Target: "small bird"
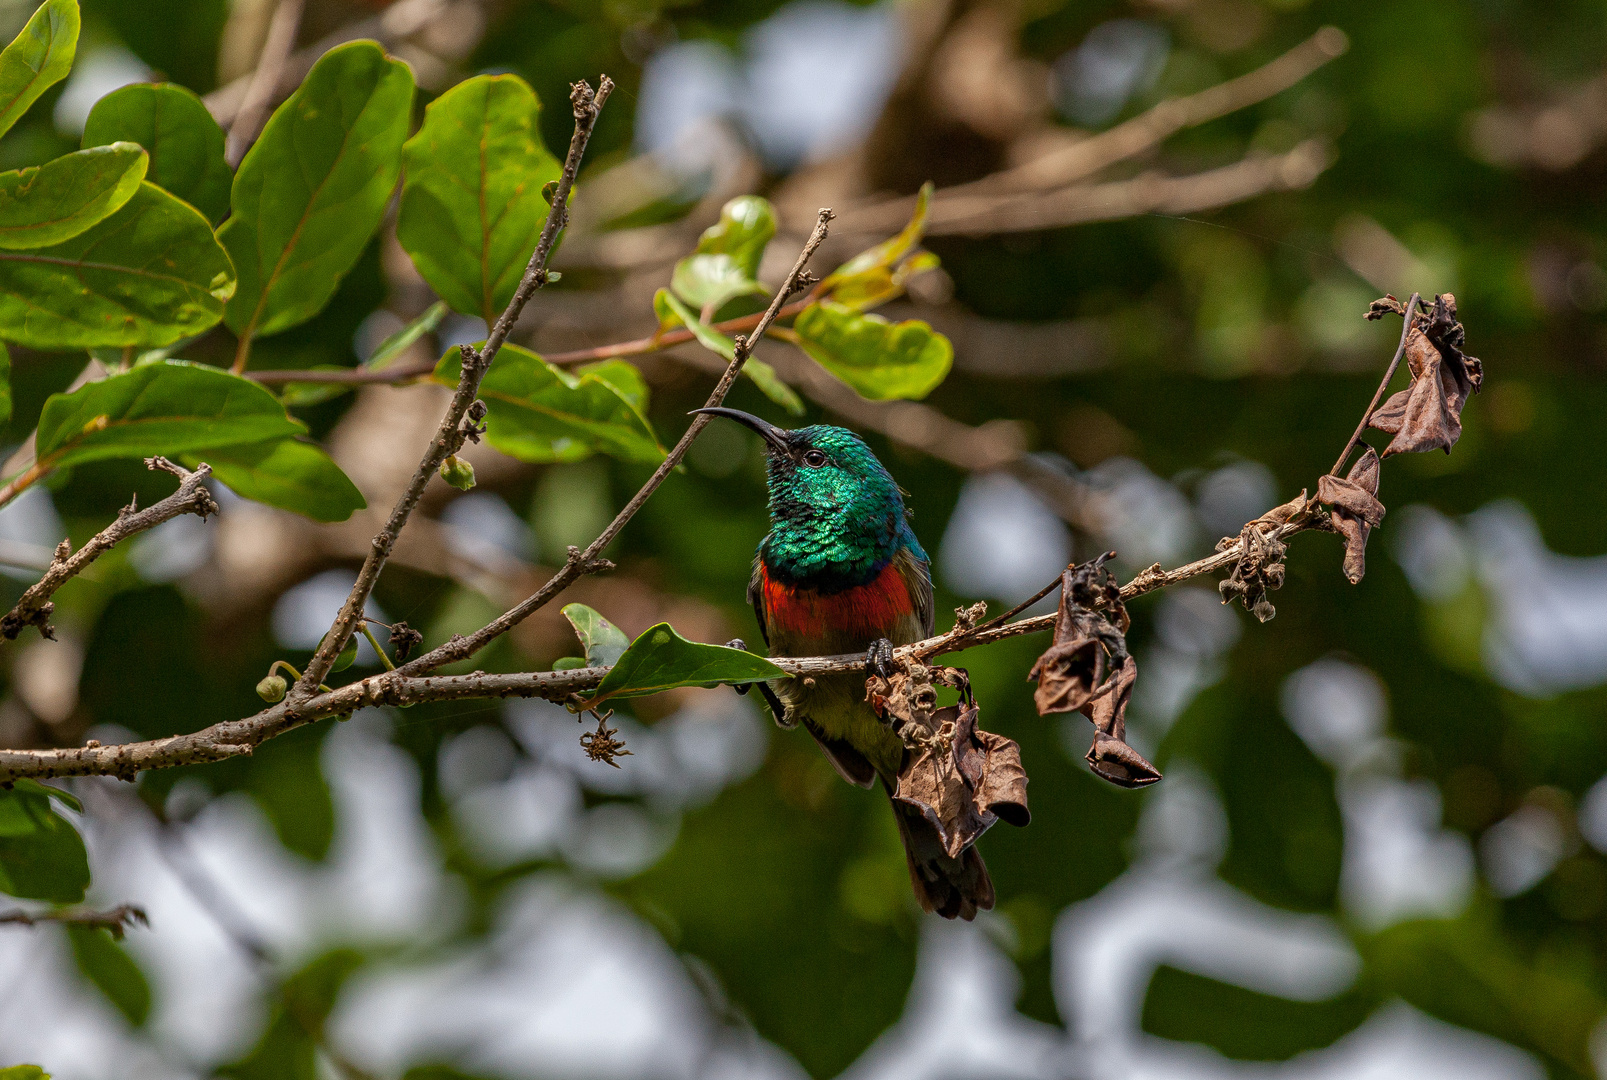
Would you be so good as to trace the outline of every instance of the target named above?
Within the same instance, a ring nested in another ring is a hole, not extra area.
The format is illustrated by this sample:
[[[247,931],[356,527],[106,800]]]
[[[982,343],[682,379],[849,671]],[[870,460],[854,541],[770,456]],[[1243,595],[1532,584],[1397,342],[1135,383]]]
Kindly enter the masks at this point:
[[[822,424],[786,431],[740,410],[720,407],[695,411],[730,418],[757,432],[765,441],[771,530],[759,545],[747,594],[772,655],[805,656],[866,652],[868,672],[889,673],[893,647],[932,636],[935,612],[929,559],[911,528],[900,488],[864,442],[847,429]],[[781,727],[804,726],[845,780],[870,788],[878,779],[891,800],[907,749],[866,700],[865,675],[851,672],[774,680],[761,686]],[[972,846],[955,858],[948,857],[935,826],[910,804],[892,800],[917,900],[926,911],[968,920],[994,905],[995,893],[981,856]]]

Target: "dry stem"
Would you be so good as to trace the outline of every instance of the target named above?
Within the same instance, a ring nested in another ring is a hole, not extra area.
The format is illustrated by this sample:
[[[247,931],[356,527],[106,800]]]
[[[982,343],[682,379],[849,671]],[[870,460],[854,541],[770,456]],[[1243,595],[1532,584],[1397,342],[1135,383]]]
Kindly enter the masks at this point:
[[[614,85],[604,74],[594,95],[586,82],[573,84],[571,98],[575,122],[571,143],[543,229],[515,294],[492,328],[484,347],[463,346],[459,385],[426,452],[381,532],[376,535],[354,586],[329,633],[325,637],[291,694],[291,700],[304,700],[314,694],[356,626],[373,587],[399,535],[442,461],[460,448],[464,437],[460,425],[477,396],[481,381],[531,295],[547,281],[546,264],[561,228],[566,224],[569,194],[596,121]]]
[[[142,511],[132,502],[121,510],[115,520],[74,553],[65,539],[57,549],[53,561],[41,580],[29,588],[10,612],[0,619],[0,636],[12,641],[29,625],[37,626],[46,638],[54,637],[49,621],[54,607],[49,598],[69,580],[118,543],[183,514],[194,513],[204,519],[220,510],[205,485],[211,469],[203,462],[193,473],[161,457],[146,458],[147,469],[167,471],[181,479],[178,491]]]

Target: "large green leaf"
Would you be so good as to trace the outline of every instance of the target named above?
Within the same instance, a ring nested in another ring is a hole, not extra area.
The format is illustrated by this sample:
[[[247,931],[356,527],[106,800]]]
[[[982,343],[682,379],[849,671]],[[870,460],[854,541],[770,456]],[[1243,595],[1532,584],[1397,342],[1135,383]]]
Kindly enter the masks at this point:
[[[591,375],[609,384],[627,402],[639,412],[645,415],[648,404],[648,388],[639,368],[625,360],[613,358],[606,360],[580,365],[573,369],[577,375]]]
[[[10,129],[44,91],[67,75],[72,65],[79,31],[80,17],[76,0],[47,0],[33,15],[18,36],[0,53],[0,136]]]
[[[101,459],[205,453],[217,448],[284,438],[305,431],[267,390],[252,381],[209,366],[170,359],[90,382],[70,393],[51,395],[42,412],[36,436],[36,456],[42,465],[57,468]]]
[[[953,362],[952,344],[923,321],[913,320],[897,323],[828,300],[806,307],[793,326],[807,354],[865,398],[876,400],[924,398],[944,380]]]
[[[40,1066],[25,1064],[0,1069],[0,1080],[51,1080],[50,1074],[44,1072]]]
[[[232,266],[205,219],[191,206],[146,181],[120,210],[84,232],[54,246],[26,251],[0,251],[0,337],[39,349],[164,345],[200,333],[218,322],[235,285]]]
[[[761,197],[746,195],[732,200],[723,206],[720,221],[703,233],[694,253],[678,262],[672,274],[671,289],[682,299],[700,309],[716,310],[734,297],[751,294],[763,295],[767,291],[756,280],[765,247],[776,232],[776,218],[772,205]]]
[[[785,672],[768,660],[739,649],[691,642],[682,637],[667,623],[660,623],[643,632],[616,662],[586,705],[595,706],[611,698],[644,696],[683,686],[712,686],[724,684],[745,684],[785,676]]]
[[[548,204],[539,196],[545,184],[560,178],[561,164],[542,144],[539,132],[540,101],[526,83],[515,75],[483,75],[461,82],[429,105],[422,127],[403,147],[405,177],[396,236],[426,281],[453,309],[493,322],[510,301],[541,232]]]
[[[0,249],[22,250],[55,245],[81,233],[118,210],[135,195],[147,170],[146,153],[131,141],[118,143],[65,155],[37,167],[0,173]]]
[[[214,226],[228,213],[232,175],[224,156],[225,135],[198,96],[186,87],[168,83],[128,85],[101,98],[91,109],[84,131],[82,145],[88,148],[123,141],[140,144],[149,153],[150,169],[145,178],[196,207]]]
[[[151,999],[150,987],[140,967],[106,929],[69,924],[67,933],[78,968],[134,1026],[143,1025],[149,1014]]]
[[[342,276],[354,265],[383,216],[400,171],[401,147],[408,130],[413,83],[410,70],[371,42],[357,41],[330,50],[316,64],[296,92],[276,111],[242,162],[231,191],[232,217],[218,233],[238,272],[240,284],[225,313],[229,327],[242,339],[283,331],[316,315],[332,298]]]
[[[661,328],[683,325],[689,328],[700,344],[730,361],[735,359],[735,341],[708,324],[699,321],[697,315],[668,290],[660,289],[655,296],[655,311],[659,315]],[[742,370],[764,395],[796,417],[805,413],[804,403],[795,391],[781,379],[772,366],[749,355]]]
[[[516,346],[504,345],[481,385],[479,397],[487,403],[487,441],[498,450],[522,460],[536,462],[575,461],[599,452],[625,461],[658,462],[666,455],[642,414],[610,381],[595,374],[573,375],[546,363],[540,356]],[[444,355],[432,377],[445,385],[457,386],[461,368],[460,351],[455,346]]]
[[[90,877],[85,848],[75,828],[52,809],[51,798],[66,794],[31,781],[17,781],[9,790],[0,788],[0,890],[13,896],[66,903],[82,901]]]
[[[587,665],[595,667],[609,667],[615,664],[630,646],[630,639],[613,624],[592,608],[580,603],[572,603],[562,608],[562,613],[571,624],[585,647]]]
[[[192,467],[204,460],[220,482],[242,497],[299,513],[319,522],[345,521],[353,512],[367,507],[364,496],[334,461],[321,448],[293,437],[260,442],[212,447],[204,452],[180,455],[185,466]]]

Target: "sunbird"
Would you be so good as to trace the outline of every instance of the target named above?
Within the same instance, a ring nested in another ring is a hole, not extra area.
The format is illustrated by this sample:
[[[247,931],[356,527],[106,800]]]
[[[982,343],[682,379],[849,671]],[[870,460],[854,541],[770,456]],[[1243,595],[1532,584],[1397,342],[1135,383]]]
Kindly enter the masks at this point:
[[[935,616],[930,561],[912,530],[900,487],[864,442],[850,430],[823,424],[785,431],[740,410],[718,407],[695,411],[730,418],[754,430],[765,442],[770,530],[758,547],[747,595],[771,655],[800,657],[864,652],[868,672],[888,673],[894,647],[932,636]],[[763,689],[781,727],[805,727],[845,781],[869,789],[879,778],[894,810],[916,897],[926,911],[968,920],[994,905],[995,891],[979,853],[970,846],[957,858],[948,857],[934,825],[908,804],[891,800],[906,751],[903,741],[878,717],[866,699],[866,674],[848,672],[773,680]]]

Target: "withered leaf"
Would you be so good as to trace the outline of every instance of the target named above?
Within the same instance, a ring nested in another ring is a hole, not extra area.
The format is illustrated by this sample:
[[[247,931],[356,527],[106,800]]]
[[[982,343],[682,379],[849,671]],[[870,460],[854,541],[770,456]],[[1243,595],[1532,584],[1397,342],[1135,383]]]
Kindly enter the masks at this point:
[[[1023,827],[1030,820],[1026,795],[1027,778],[1021,765],[1019,747],[1012,739],[976,729],[977,708],[974,704],[960,704],[931,712],[932,736],[914,744],[897,781],[894,799],[917,810],[934,828],[947,856],[956,859],[999,819]]]
[[[1237,599],[1263,623],[1275,617],[1275,608],[1266,596],[1268,592],[1282,587],[1285,575],[1284,558],[1288,547],[1276,535],[1277,525],[1259,520],[1246,523],[1238,538],[1225,538],[1217,544],[1218,550],[1226,551],[1235,543],[1242,543],[1241,554],[1227,578],[1219,582],[1219,591],[1225,604]]]
[[[1439,448],[1449,452],[1461,434],[1460,414],[1468,397],[1479,390],[1483,380],[1482,362],[1464,353],[1465,331],[1457,320],[1454,296],[1448,293],[1439,295],[1427,316],[1410,330],[1405,349],[1411,380],[1407,388],[1393,395],[1369,417],[1369,426],[1394,436],[1382,456],[1411,452],[1421,452]]]
[[[1118,666],[1127,655],[1124,634],[1130,621],[1120,597],[1120,589],[1113,575],[1103,567],[1111,552],[1093,561],[1068,567],[1063,574],[1053,642],[1037,661],[1027,676],[1038,683],[1034,696],[1040,715],[1073,711],[1083,706],[1105,681],[1108,669]],[[1101,604],[1116,618],[1114,622],[1103,612],[1092,609]]]
[[[1330,523],[1345,538],[1344,573],[1353,585],[1359,583],[1365,573],[1365,548],[1370,529],[1381,523],[1386,508],[1376,499],[1380,477],[1380,458],[1370,447],[1356,462],[1344,479],[1325,475],[1319,479],[1318,500],[1330,506]]]
[[[1095,728],[1094,738],[1086,759],[1092,771],[1103,779],[1122,787],[1135,788],[1147,786],[1161,780],[1161,774],[1140,754],[1125,742],[1125,714],[1137,676],[1136,661],[1128,655],[1121,666],[1111,677],[1109,689],[1082,707],[1081,711],[1091,720]]]

